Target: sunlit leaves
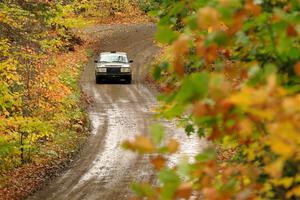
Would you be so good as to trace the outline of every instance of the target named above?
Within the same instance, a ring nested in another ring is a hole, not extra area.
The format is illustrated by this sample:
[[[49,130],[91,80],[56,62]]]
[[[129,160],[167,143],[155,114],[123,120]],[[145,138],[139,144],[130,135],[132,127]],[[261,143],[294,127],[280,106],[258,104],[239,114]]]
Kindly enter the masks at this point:
[[[137,150],[139,152],[145,153],[149,153],[154,152],[155,148],[155,147],[151,140],[148,138],[142,135],[137,135],[133,141],[126,141],[123,143],[123,147],[129,149],[133,150]]]
[[[184,180],[177,187],[183,183],[182,198],[188,198],[191,190],[196,193],[201,191],[203,199],[299,199],[299,180],[295,181],[299,175],[299,129],[300,112],[299,89],[300,60],[299,41],[300,4],[298,0],[286,1],[228,1],[221,1],[199,1],[191,3],[187,1],[176,2],[172,1],[164,1],[161,5],[164,10],[160,11],[160,24],[168,27],[167,31],[181,32],[180,36],[167,40],[173,48],[172,54],[165,65],[173,67],[173,71],[168,68],[158,67],[154,77],[172,89],[165,93],[160,110],[161,115],[169,119],[175,119],[186,128],[187,133],[197,132],[225,149],[223,153],[210,148],[197,155],[193,164],[178,165],[174,168],[181,169],[181,166],[187,166],[184,175],[189,180],[198,180],[190,184],[184,185]],[[157,156],[156,167],[164,171],[163,163]],[[168,199],[174,198],[175,193],[171,187]],[[166,188],[165,184],[159,189]]]
[[[177,152],[180,146],[177,140],[170,138],[166,143],[162,143],[163,138],[164,140],[165,134],[164,129],[161,125],[157,124],[153,124],[151,128],[151,137],[149,137],[142,135],[137,135],[131,140],[127,140],[123,142],[122,146],[126,149],[132,150],[141,153],[167,153],[171,154]],[[160,168],[159,166],[163,166],[165,161],[163,157],[156,157],[152,160],[155,167]]]
[[[297,186],[295,187],[288,192],[286,196],[288,198],[290,198],[294,196],[295,197],[300,197],[300,186]]]
[[[36,154],[36,149],[54,137],[53,129],[62,128],[64,133],[73,131],[77,120],[82,117],[80,109],[76,105],[79,100],[78,88],[76,81],[80,67],[80,63],[85,61],[86,55],[82,49],[77,48],[78,54],[74,55],[65,53],[58,56],[56,53],[67,50],[66,46],[75,45],[73,35],[68,29],[77,25],[81,25],[87,23],[81,20],[80,12],[75,13],[75,10],[87,2],[81,2],[75,1],[64,4],[47,1],[39,1],[34,3],[27,1],[2,1],[0,4],[0,30],[1,34],[0,45],[0,136],[1,140],[0,149],[6,151],[5,156],[1,156],[0,167],[0,171],[7,167],[8,169],[18,166],[23,163],[31,161]],[[10,165],[5,166],[3,159]]]

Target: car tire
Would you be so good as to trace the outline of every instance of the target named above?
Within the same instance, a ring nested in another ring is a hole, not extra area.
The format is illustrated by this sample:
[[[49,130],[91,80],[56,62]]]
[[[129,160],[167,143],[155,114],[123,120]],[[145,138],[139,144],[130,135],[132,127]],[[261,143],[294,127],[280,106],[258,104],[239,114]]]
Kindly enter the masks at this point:
[[[132,77],[130,75],[126,80],[127,85],[128,84],[131,84],[132,80]]]
[[[96,83],[97,84],[98,84],[102,83],[102,81],[100,77],[96,75],[95,77]]]

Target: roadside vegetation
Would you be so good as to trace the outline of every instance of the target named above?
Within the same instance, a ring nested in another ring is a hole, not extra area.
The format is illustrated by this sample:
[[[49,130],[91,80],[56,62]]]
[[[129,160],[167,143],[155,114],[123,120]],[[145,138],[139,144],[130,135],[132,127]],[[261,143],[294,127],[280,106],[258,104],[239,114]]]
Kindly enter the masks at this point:
[[[300,199],[300,56],[300,0],[219,0],[178,1],[166,0],[76,0],[72,1],[52,0],[2,0],[0,4],[0,199],[23,199],[42,185],[44,178],[49,178],[57,167],[65,164],[79,148],[87,136],[88,122],[82,102],[89,102],[88,98],[82,93],[78,84],[80,73],[88,57],[92,55],[93,41],[87,36],[77,34],[74,30],[97,23],[111,23],[143,21],[136,5],[144,11],[158,18],[156,39],[165,47],[165,54],[152,70],[153,80],[161,88],[159,117],[177,121],[185,130],[187,135],[196,134],[210,141],[212,145],[198,154],[190,164],[185,159],[175,167],[166,166],[168,155],[176,152],[180,147],[180,142],[173,139],[164,140],[164,128],[158,124],[152,126],[150,138],[140,135],[133,140],[124,141],[123,147],[135,151],[152,154],[151,164],[157,171],[158,184],[154,185],[149,182],[133,183],[132,188],[136,195],[135,199],[188,199],[192,196],[197,199],[221,200],[230,199]]]
[[[156,15],[158,19],[156,39],[165,46],[166,52],[157,65],[153,69],[153,78],[162,90],[160,97],[161,104],[158,110],[160,117],[177,121],[185,130],[187,135],[196,134],[210,141],[211,145],[198,154],[190,164],[185,159],[174,167],[167,166],[168,155],[177,151],[180,147],[180,142],[173,139],[165,142],[163,126],[157,125],[152,126],[152,137],[148,138],[141,135],[132,140],[125,141],[123,146],[134,151],[152,154],[151,164],[157,171],[158,185],[146,182],[133,184],[132,188],[136,195],[133,199],[187,199],[191,198],[215,200],[236,199],[240,200],[253,199],[300,199],[300,59],[300,0],[278,1],[274,0],[252,1],[233,1],[229,0],[215,1],[187,1],[166,1],[148,1],[150,14]]]
[[[94,41],[86,35],[78,35],[76,30],[98,23],[114,23],[135,16],[137,21],[142,19],[134,1],[81,0],[69,1],[58,0],[52,1],[43,0],[37,1],[29,1],[5,0],[0,2],[0,199],[18,199],[23,198],[41,186],[44,180],[50,177],[57,170],[67,163],[78,150],[88,134],[89,123],[85,111],[89,98],[81,92],[79,85],[80,73],[89,57],[92,56]],[[129,17],[124,17],[124,13],[130,11]]]

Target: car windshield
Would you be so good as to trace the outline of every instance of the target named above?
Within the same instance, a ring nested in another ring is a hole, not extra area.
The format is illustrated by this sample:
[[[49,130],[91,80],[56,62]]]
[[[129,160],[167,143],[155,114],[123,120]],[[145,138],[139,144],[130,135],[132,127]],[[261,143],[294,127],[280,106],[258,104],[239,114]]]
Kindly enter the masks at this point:
[[[128,63],[127,57],[126,55],[114,54],[104,54],[100,56],[100,62],[115,62]]]

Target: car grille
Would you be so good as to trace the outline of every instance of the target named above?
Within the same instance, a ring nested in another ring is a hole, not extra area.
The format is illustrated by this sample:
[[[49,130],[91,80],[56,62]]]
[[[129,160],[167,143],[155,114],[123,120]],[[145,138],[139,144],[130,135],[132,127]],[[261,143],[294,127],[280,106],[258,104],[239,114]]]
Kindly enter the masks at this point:
[[[107,67],[107,73],[120,73],[120,67]]]

